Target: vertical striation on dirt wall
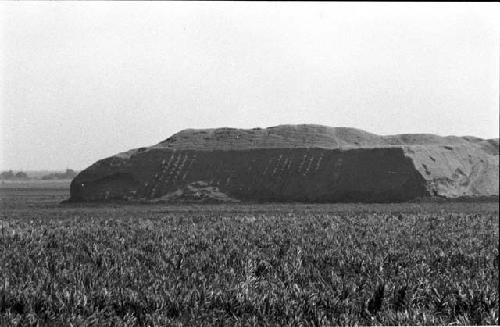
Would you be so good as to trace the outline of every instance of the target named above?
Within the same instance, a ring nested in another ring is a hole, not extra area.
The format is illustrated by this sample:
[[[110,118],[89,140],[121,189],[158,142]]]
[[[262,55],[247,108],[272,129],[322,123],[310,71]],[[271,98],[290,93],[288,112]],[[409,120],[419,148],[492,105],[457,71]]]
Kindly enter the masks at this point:
[[[428,134],[381,136],[350,128],[334,128],[317,125],[284,125],[271,128],[244,130],[226,128],[207,130],[185,130],[152,147],[136,149],[101,160],[84,170],[72,181],[70,201],[142,200],[185,201],[257,201],[337,202],[404,201],[422,197],[438,196],[448,197],[498,195],[498,141],[481,139],[476,138],[442,137]]]

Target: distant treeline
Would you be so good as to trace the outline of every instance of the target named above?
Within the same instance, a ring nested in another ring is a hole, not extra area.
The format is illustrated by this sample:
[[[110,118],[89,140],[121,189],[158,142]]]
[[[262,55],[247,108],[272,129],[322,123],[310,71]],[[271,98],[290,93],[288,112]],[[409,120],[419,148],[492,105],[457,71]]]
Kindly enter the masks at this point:
[[[15,171],[10,170],[9,171],[5,171],[0,174],[0,178],[4,180],[24,179],[29,179],[28,175],[24,172],[20,171],[16,173],[13,172]]]
[[[30,177],[26,172],[21,171],[15,172],[12,170],[4,171],[0,173],[0,180],[28,180],[32,179],[49,180],[54,180],[71,179],[75,177],[79,172],[67,168],[65,172],[56,172],[50,173],[41,177],[37,178]]]
[[[77,172],[71,169],[65,169],[67,170],[63,173],[52,173],[41,177],[42,180],[61,179],[70,179],[74,178],[77,174]]]

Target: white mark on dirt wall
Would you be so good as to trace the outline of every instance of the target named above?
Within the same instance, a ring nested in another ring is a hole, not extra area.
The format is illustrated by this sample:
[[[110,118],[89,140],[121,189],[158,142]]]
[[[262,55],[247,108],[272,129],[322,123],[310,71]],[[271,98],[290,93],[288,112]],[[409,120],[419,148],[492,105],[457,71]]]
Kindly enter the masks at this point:
[[[278,166],[275,166],[273,169],[272,174],[271,172],[271,176],[274,176],[277,170]]]
[[[322,153],[319,158],[316,165],[315,169],[316,171],[319,170],[321,162],[323,158],[324,154]]]
[[[285,156],[284,158],[283,154],[280,154],[278,163],[277,168],[280,174],[284,171],[287,165],[289,159]]]
[[[186,167],[185,172],[182,178],[182,180],[185,180],[188,175],[191,171],[190,169],[192,165],[195,161],[195,157],[193,157],[189,162],[188,166]]]
[[[171,170],[169,174],[171,177],[175,172],[177,167],[181,159],[181,156],[178,156],[174,162],[172,164]]]
[[[301,172],[302,169],[307,157],[307,154],[304,154],[304,155],[298,169],[298,172]]]
[[[175,154],[171,154],[171,155],[167,164],[167,166],[171,166],[170,165],[175,156]]]
[[[186,153],[183,157],[182,161],[180,163],[177,168],[175,172],[174,177],[173,179],[175,180],[179,175],[187,160],[187,156]]]
[[[311,166],[313,161],[314,161],[314,156],[311,156],[309,160],[308,165],[307,164],[306,170],[304,174],[305,175],[309,173],[310,169]]]
[[[286,169],[288,165],[290,160],[288,159],[290,158],[285,158],[284,162],[283,163],[283,168],[282,170]]]

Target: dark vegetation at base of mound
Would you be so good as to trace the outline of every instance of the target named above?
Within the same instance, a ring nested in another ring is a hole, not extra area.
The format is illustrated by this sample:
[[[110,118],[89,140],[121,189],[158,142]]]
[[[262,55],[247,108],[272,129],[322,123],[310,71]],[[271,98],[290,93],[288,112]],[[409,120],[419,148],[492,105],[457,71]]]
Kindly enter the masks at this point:
[[[0,240],[3,263],[1,273],[10,282],[0,295],[0,325],[33,325],[166,326],[189,325],[195,326],[276,325],[296,326],[385,325],[498,325],[499,307],[498,207],[485,203],[469,204],[409,203],[388,205],[281,205],[251,206],[228,204],[221,206],[140,206],[84,208],[13,208],[6,210],[1,222],[5,232]]]

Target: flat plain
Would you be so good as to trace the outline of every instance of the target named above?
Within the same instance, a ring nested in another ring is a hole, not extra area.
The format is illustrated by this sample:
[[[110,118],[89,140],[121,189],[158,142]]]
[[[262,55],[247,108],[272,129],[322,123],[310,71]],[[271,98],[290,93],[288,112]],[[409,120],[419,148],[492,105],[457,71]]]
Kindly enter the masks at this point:
[[[0,325],[66,325],[81,326],[284,325],[297,326],[368,325],[498,325],[499,287],[499,202],[469,202],[374,204],[238,204],[210,205],[82,204],[64,205],[59,203],[70,195],[66,184],[57,186],[37,185],[18,187],[8,185],[0,188],[1,208]]]

